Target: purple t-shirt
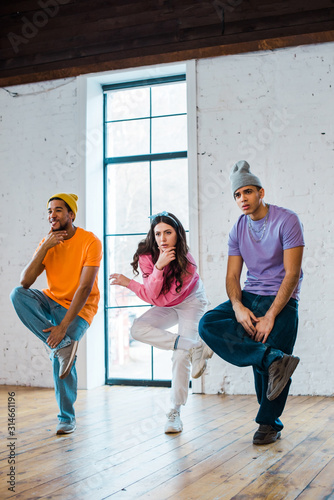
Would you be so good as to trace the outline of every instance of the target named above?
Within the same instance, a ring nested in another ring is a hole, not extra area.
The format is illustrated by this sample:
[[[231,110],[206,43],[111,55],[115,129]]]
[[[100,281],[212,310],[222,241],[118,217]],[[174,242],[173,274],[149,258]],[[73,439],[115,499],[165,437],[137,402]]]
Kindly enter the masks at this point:
[[[285,274],[283,263],[283,250],[306,245],[304,244],[303,231],[302,225],[297,215],[293,211],[274,205],[270,205],[267,224],[265,232],[261,241],[253,241],[261,238],[264,219],[257,221],[251,221],[252,226],[257,232],[253,231],[251,236],[248,219],[246,215],[242,214],[230,232],[228,244],[230,256],[241,256],[247,267],[247,277],[244,286],[244,290],[248,292],[260,295],[276,295],[279,289]],[[301,270],[300,279],[292,295],[293,298],[299,300],[301,283],[303,277],[303,273]]]

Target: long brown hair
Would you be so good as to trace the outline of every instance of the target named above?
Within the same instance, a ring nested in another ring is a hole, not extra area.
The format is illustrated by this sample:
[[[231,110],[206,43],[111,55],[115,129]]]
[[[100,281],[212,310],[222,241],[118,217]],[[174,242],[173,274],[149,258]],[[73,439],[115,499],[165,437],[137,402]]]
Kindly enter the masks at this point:
[[[194,265],[188,260],[187,255],[189,248],[187,244],[185,231],[181,223],[174,214],[167,212],[165,213],[169,215],[163,215],[159,214],[152,220],[150,229],[145,239],[140,242],[136,252],[133,257],[132,265],[134,274],[138,276],[139,255],[151,255],[153,263],[154,265],[161,254],[155,239],[155,226],[162,222],[167,224],[173,227],[177,233],[176,252],[176,256],[175,260],[171,261],[168,266],[169,268],[167,273],[164,277],[164,283],[162,289],[162,293],[164,294],[168,293],[174,280],[176,283],[176,292],[179,293],[181,291],[183,283],[183,278],[185,274],[190,274],[187,268],[189,264]]]

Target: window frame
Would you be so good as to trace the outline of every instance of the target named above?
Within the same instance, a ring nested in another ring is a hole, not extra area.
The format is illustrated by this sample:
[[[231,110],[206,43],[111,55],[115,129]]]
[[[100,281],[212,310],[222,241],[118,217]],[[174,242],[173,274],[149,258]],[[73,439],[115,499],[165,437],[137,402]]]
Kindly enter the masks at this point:
[[[176,151],[165,153],[153,153],[142,155],[135,155],[116,157],[107,157],[107,124],[113,122],[106,119],[106,113],[107,105],[106,103],[108,91],[136,88],[182,82],[187,82],[186,76],[186,72],[181,72],[173,75],[120,82],[110,84],[102,85],[103,99],[103,170],[104,224],[104,249],[108,248],[107,238],[112,237],[122,236],[122,233],[107,233],[107,184],[108,166],[112,164],[145,162],[149,162],[150,178],[151,180],[151,162],[157,161],[184,158],[188,158],[188,192],[189,190],[189,160],[188,156],[189,144],[189,132],[187,141],[188,146],[186,151]],[[130,379],[110,377],[109,368],[109,327],[108,314],[111,309],[128,308],[147,308],[147,304],[142,304],[127,306],[109,306],[108,301],[108,268],[107,259],[104,259],[104,292],[105,302],[104,306],[105,322],[105,362],[106,384],[111,385],[121,384],[122,385],[152,386],[171,387],[171,380],[161,380],[153,379],[154,373],[154,353],[152,345],[151,347],[151,379]],[[139,233],[123,233],[127,236],[145,236],[146,233],[137,232]],[[152,187],[150,184],[150,215],[152,215]],[[187,93],[187,106],[186,114],[188,126],[188,90]],[[150,120],[152,120],[152,114],[150,109]],[[189,227],[190,225],[190,212],[189,214]],[[166,116],[176,116],[172,114]]]

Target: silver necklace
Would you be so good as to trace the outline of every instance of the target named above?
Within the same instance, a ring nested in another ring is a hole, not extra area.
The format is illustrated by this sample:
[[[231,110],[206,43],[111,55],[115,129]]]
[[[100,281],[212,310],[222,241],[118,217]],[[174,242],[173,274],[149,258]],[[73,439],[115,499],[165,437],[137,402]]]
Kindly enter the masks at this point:
[[[261,241],[263,238],[267,228],[269,213],[270,205],[268,204],[267,203],[268,211],[264,219],[263,224],[258,230],[253,227],[251,221],[251,219],[249,215],[247,215],[249,231],[252,240],[257,243]],[[259,239],[255,239],[255,237],[259,237]],[[254,237],[253,235],[254,232]]]

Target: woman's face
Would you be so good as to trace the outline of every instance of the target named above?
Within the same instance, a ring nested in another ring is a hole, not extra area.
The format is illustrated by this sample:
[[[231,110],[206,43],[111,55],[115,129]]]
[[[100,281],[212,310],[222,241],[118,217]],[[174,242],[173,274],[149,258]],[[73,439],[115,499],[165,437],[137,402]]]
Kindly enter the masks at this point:
[[[161,222],[156,225],[154,229],[155,239],[160,250],[160,251],[164,251],[166,249],[171,247],[175,247],[177,242],[177,232],[172,226],[162,222]]]

